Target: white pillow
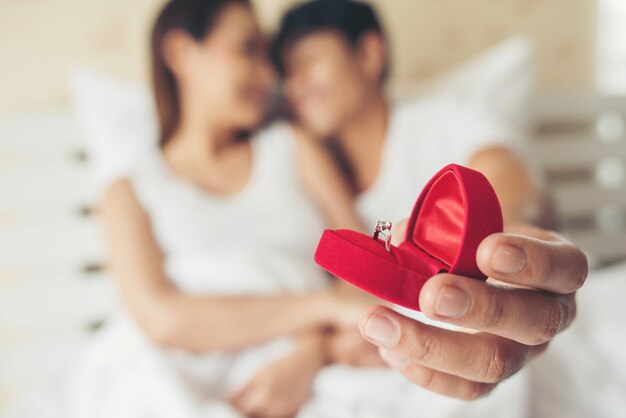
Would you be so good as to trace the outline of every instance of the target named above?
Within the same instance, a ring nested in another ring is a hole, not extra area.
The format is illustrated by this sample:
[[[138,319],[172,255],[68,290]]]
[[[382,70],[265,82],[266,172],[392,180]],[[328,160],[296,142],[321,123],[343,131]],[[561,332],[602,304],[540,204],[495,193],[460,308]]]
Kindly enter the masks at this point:
[[[152,95],[147,88],[86,69],[80,69],[73,72],[70,78],[71,97],[75,115],[84,136],[85,145],[94,178],[101,188],[126,175],[140,157],[158,145],[158,124]]]
[[[446,95],[458,100],[492,112],[502,124],[518,132],[522,132],[527,129],[529,121],[529,103],[535,87],[535,56],[532,42],[526,36],[518,36],[503,41],[473,57],[468,61],[425,83],[413,84],[398,84],[392,88],[392,95],[399,100],[410,99],[426,95]]]

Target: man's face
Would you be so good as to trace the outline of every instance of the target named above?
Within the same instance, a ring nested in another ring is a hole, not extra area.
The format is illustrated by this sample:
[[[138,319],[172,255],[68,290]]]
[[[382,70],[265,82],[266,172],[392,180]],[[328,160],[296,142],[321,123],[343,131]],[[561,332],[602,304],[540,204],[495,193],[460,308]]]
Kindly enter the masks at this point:
[[[286,72],[285,89],[286,98],[300,122],[313,132],[321,137],[326,137],[335,133],[356,114],[367,100],[372,88],[372,82],[363,69],[356,50],[337,32],[329,30],[315,32],[298,40],[285,55],[285,68]]]

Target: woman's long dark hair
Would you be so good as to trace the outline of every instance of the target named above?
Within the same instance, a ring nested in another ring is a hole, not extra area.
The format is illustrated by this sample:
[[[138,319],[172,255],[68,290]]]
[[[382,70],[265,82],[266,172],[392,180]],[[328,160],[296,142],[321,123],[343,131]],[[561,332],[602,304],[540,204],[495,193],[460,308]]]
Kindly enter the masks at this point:
[[[209,33],[224,7],[231,4],[241,4],[249,6],[249,0],[170,0],[161,11],[156,21],[152,32],[151,43],[151,55],[152,79],[154,95],[160,131],[159,145],[163,147],[175,130],[180,118],[180,107],[178,87],[174,76],[165,61],[163,53],[163,42],[166,34],[173,29],[183,30],[199,42]]]

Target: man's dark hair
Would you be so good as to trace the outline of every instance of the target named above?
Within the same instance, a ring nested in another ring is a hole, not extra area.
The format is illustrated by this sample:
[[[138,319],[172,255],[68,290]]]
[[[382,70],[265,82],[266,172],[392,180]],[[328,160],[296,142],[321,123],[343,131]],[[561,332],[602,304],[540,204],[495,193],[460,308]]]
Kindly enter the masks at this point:
[[[271,47],[271,53],[272,59],[279,73],[285,75],[284,56],[290,47],[303,37],[314,32],[327,29],[334,30],[341,34],[352,47],[356,47],[362,36],[371,32],[379,33],[384,40],[384,31],[375,10],[368,4],[355,0],[312,0],[303,4],[297,5],[289,9],[282,19],[277,33],[273,40]],[[385,79],[388,72],[388,62],[387,62],[381,78]]]

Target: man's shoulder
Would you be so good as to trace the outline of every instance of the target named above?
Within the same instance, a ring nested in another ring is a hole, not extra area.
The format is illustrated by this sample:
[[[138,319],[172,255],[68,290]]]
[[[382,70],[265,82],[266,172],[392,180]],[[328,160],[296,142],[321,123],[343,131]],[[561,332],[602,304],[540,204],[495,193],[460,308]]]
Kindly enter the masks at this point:
[[[428,120],[437,115],[451,111],[454,107],[453,102],[448,98],[444,96],[435,94],[425,94],[414,98],[400,100],[393,103],[393,114],[395,118],[401,121],[407,121]]]

